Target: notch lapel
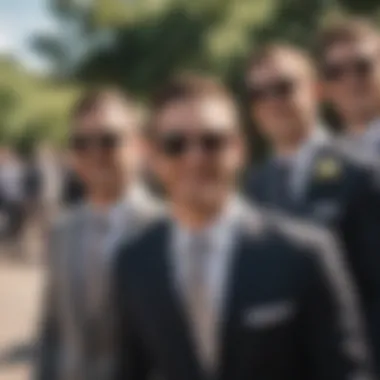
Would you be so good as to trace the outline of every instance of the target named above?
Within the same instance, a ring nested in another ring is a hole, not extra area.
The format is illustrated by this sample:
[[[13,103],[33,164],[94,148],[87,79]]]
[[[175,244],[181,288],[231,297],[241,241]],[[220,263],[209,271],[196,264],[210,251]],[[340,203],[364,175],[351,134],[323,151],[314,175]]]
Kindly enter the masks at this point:
[[[217,378],[219,380],[225,380],[229,378],[230,368],[233,365],[232,358],[235,354],[232,348],[236,348],[234,344],[234,338],[236,334],[234,330],[235,322],[238,311],[240,298],[241,300],[240,275],[244,267],[245,258],[248,248],[248,237],[241,233],[238,238],[239,240],[232,259],[231,268],[227,281],[225,302],[222,311],[219,335],[219,352]]]
[[[155,319],[155,324],[160,324],[160,331],[165,331],[165,339],[169,342],[161,348],[168,351],[167,356],[172,358],[170,365],[176,367],[176,373],[180,373],[184,374],[183,380],[206,380],[206,378],[196,356],[188,319],[184,307],[184,305],[176,288],[170,253],[170,225],[166,221],[156,232],[156,238],[152,240],[151,247],[156,252],[151,252],[151,261],[149,288],[147,290],[150,296],[152,315],[151,317]]]
[[[258,251],[261,252],[260,238],[264,232],[263,228],[264,226],[260,214],[253,210],[251,206],[241,203],[238,229],[236,239],[235,251],[232,258],[231,267],[225,290],[226,296],[222,310],[219,337],[219,354],[218,363],[219,365],[216,380],[226,380],[231,378],[234,365],[234,360],[239,358],[240,354],[236,351],[240,346],[239,342],[235,342],[237,335],[236,327],[238,326],[241,308],[245,298],[245,284],[244,280],[247,276],[246,271],[248,268],[251,281],[253,283],[260,278],[260,265],[251,266],[253,254],[257,258]],[[257,281],[258,286],[255,288],[259,290],[259,281]]]
[[[73,221],[67,232],[66,242],[65,242],[67,249],[67,257],[66,268],[67,272],[66,279],[67,283],[66,288],[67,292],[66,297],[70,312],[74,314],[74,318],[77,322],[82,323],[85,315],[85,309],[86,305],[83,298],[84,296],[84,279],[86,275],[84,263],[84,249],[85,229],[87,213],[85,207],[84,207],[78,211],[78,216]]]

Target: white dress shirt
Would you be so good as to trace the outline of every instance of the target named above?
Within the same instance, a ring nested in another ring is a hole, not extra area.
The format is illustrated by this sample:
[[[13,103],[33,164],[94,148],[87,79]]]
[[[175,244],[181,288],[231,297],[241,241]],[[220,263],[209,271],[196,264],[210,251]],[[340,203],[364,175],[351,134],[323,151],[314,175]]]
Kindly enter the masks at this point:
[[[211,325],[213,326],[209,343],[214,347],[213,351],[217,352],[220,325],[223,320],[223,310],[231,260],[234,251],[236,227],[236,220],[234,210],[233,201],[220,216],[220,217],[208,226],[200,231],[192,231],[174,221],[172,232],[172,260],[174,271],[174,279],[176,287],[180,296],[184,300],[183,304],[186,306],[186,297],[188,293],[189,279],[189,270],[191,266],[192,255],[197,253],[187,249],[192,246],[192,242],[196,237],[200,235],[208,240],[208,249],[203,259],[202,264],[204,270],[205,282],[205,290],[206,296],[210,303],[211,312],[209,318],[212,318]],[[217,365],[216,358],[214,356],[212,366]],[[194,340],[198,341],[196,335]],[[204,355],[201,350],[201,355]]]

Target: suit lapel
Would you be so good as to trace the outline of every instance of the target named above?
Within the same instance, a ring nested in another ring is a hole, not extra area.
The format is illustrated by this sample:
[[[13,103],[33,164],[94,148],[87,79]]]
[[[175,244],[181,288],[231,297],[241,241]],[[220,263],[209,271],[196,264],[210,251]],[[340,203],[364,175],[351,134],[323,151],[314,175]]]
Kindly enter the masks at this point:
[[[224,307],[222,311],[221,323],[219,335],[220,342],[219,343],[219,349],[220,349],[218,361],[218,369],[219,371],[217,379],[225,379],[226,375],[229,371],[229,367],[231,364],[231,348],[233,345],[233,339],[235,335],[233,329],[235,317],[237,311],[236,308],[238,302],[239,288],[239,274],[241,270],[243,262],[246,241],[240,239],[238,246],[235,250],[227,285],[226,297]]]
[[[84,265],[84,252],[86,220],[87,214],[86,209],[83,207],[80,211],[67,232],[67,239],[66,243],[67,249],[67,274],[66,278],[70,279],[67,283],[67,297],[70,308],[75,315],[74,316],[78,321],[82,321],[84,319],[86,303],[84,301],[84,276],[86,275]]]
[[[165,338],[169,343],[160,349],[168,350],[167,354],[173,359],[171,364],[178,367],[177,373],[187,374],[186,380],[197,380],[206,379],[196,357],[194,348],[193,339],[190,332],[189,323],[183,305],[181,298],[176,289],[173,268],[171,264],[170,249],[170,232],[169,223],[164,223],[156,235],[156,239],[152,241],[152,246],[155,251],[150,272],[150,279],[149,283],[152,289],[148,289],[148,294],[154,294],[154,297],[149,297],[153,303],[150,305],[155,323],[159,323],[161,327],[160,329],[165,332]]]
[[[259,293],[260,265],[252,266],[253,255],[258,258],[258,252],[261,251],[260,237],[263,233],[263,223],[258,219],[260,216],[253,211],[251,207],[240,210],[241,215],[234,253],[232,258],[231,269],[228,280],[226,289],[226,297],[224,307],[222,314],[219,345],[220,349],[218,364],[219,364],[218,380],[224,380],[229,379],[233,376],[231,371],[235,368],[234,361],[239,359],[241,352],[241,342],[237,341],[238,332],[235,328],[239,327],[240,318],[240,314],[246,295],[245,280],[248,276],[252,284],[257,280],[258,287],[253,286],[249,288],[251,295],[257,288]],[[248,269],[248,275],[245,274]]]
[[[311,179],[313,173],[312,168],[317,156],[319,156],[322,148],[331,144],[332,138],[331,136],[324,127],[319,126],[316,130],[314,138],[303,146],[295,157],[295,161],[291,181],[293,199],[298,203],[304,201],[307,196],[308,185]]]

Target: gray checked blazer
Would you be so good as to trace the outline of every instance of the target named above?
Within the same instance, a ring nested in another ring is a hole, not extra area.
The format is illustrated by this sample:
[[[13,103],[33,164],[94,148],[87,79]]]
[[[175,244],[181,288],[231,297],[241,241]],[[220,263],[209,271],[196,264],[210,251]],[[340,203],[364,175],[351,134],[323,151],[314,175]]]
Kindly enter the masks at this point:
[[[39,348],[36,363],[35,380],[106,380],[112,376],[114,353],[114,339],[112,307],[105,307],[102,317],[95,321],[88,321],[88,314],[84,312],[83,285],[79,280],[78,268],[83,250],[81,249],[88,212],[86,206],[82,205],[72,210],[59,221],[51,233],[50,240],[46,293],[44,301],[40,335],[38,344]],[[128,225],[122,228],[118,240],[128,243],[162,214],[164,208],[144,191],[139,196],[134,198],[128,216]],[[112,302],[111,293],[106,301]]]

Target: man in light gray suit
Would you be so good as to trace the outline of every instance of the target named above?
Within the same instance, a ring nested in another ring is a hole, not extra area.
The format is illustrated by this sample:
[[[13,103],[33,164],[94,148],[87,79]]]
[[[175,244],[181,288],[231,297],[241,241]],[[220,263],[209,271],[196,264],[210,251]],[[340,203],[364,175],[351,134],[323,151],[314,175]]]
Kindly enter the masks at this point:
[[[62,380],[107,379],[111,376],[115,335],[111,310],[110,271],[113,250],[120,240],[131,239],[149,223],[158,212],[158,206],[137,184],[138,171],[141,164],[141,143],[138,131],[138,119],[136,108],[131,99],[115,91],[103,90],[85,94],[75,107],[72,116],[72,128],[70,132],[70,147],[73,167],[86,188],[85,201],[62,217],[53,229],[50,241],[47,292],[41,329],[40,348],[37,366],[37,380]]]

